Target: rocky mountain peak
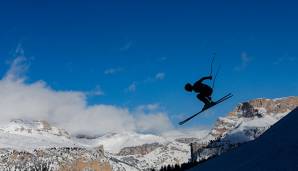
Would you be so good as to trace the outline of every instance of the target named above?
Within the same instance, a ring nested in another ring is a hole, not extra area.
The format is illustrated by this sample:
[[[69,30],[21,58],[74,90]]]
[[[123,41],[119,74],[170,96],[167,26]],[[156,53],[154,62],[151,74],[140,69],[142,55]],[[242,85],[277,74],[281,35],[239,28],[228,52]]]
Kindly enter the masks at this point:
[[[159,169],[163,166],[171,164],[181,164],[187,162],[190,157],[195,157],[199,160],[208,158],[222,153],[243,143],[256,139],[280,119],[297,106],[298,106],[298,97],[287,97],[273,100],[262,98],[256,99],[241,103],[230,113],[226,116],[218,119],[212,131],[201,136],[195,136],[191,135],[167,137],[156,135],[135,133],[135,132],[110,133],[102,136],[96,136],[78,135],[77,137],[65,138],[63,137],[70,137],[68,133],[62,129],[57,128],[44,121],[38,121],[14,120],[8,124],[0,126],[0,144],[2,147],[0,153],[3,157],[0,161],[0,170],[9,169],[22,168],[29,170],[35,166],[40,166],[42,171],[43,167],[52,170],[74,170],[77,168],[82,168],[79,170],[112,170],[127,171],[140,170]],[[190,150],[189,143],[192,143],[192,150]]]
[[[153,143],[151,144],[144,144],[139,146],[133,147],[126,147],[122,149],[121,150],[117,155],[121,156],[134,155],[144,155],[148,154],[158,148],[164,146],[158,143]]]
[[[31,135],[46,135],[44,134],[58,136],[63,137],[70,138],[70,134],[66,131],[63,129],[52,126],[46,121],[31,121],[19,119],[15,119],[8,123],[8,124],[3,126],[0,128],[2,131],[16,134]]]
[[[276,99],[268,99],[262,98],[251,100],[247,102],[244,102],[238,105],[229,115],[231,116],[235,116],[248,118],[256,116],[260,116],[264,114],[273,114],[288,113],[288,112],[293,110],[294,108],[298,106],[298,97],[293,96],[289,97]]]
[[[199,160],[214,156],[219,155],[229,150],[238,146],[243,143],[251,141],[256,139],[265,132],[273,125],[290,112],[295,109],[298,105],[298,97],[285,97],[287,98],[270,99],[260,98],[241,103],[231,112],[227,116],[219,118],[208,136],[209,143],[205,144],[203,140],[192,145],[194,153],[191,155],[199,159]]]
[[[210,134],[215,137],[219,137],[223,136],[228,132],[238,127],[245,122],[251,121],[255,118],[263,118],[267,116],[271,117],[277,121],[294,109],[298,106],[298,97],[292,96],[291,97],[272,99],[260,98],[241,103],[231,112],[225,117],[220,117],[217,121],[214,127]]]

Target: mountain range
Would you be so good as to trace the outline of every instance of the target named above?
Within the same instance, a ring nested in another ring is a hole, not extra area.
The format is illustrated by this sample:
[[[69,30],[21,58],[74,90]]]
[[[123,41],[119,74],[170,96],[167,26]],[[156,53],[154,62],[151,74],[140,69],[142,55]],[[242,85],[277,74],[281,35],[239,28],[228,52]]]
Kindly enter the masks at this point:
[[[208,171],[217,170],[223,170],[236,171],[240,170],[244,171],[257,170],[282,170],[287,171],[294,170],[298,170],[298,166],[297,162],[298,158],[298,149],[297,151],[298,143],[298,138],[296,135],[298,119],[298,107],[290,113],[273,126],[267,131],[254,141],[249,142],[242,145],[241,146],[219,156],[214,158],[191,169],[191,171],[208,170]]]
[[[111,133],[100,136],[92,137],[85,135],[71,135],[66,131],[51,125],[45,121],[34,121],[17,119],[0,126],[0,170],[76,170],[111,170],[122,171],[160,169],[162,166],[186,163],[190,160],[195,160],[199,161],[223,154],[256,139],[269,129],[273,125],[298,106],[298,97],[285,97],[287,98],[271,99],[260,98],[241,103],[231,112],[225,117],[219,118],[211,130],[204,130],[183,135],[171,134],[160,135],[146,134],[134,132]]]

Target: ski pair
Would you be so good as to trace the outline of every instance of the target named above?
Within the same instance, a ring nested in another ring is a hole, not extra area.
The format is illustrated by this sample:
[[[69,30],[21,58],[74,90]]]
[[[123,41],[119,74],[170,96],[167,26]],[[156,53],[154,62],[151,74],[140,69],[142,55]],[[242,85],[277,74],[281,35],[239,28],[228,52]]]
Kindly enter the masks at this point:
[[[195,114],[190,117],[179,123],[179,125],[183,125],[184,124],[201,113],[220,103],[221,103],[230,98],[233,96],[230,92],[229,94],[226,95],[215,102],[210,106],[208,106],[208,108],[203,109],[199,112]]]

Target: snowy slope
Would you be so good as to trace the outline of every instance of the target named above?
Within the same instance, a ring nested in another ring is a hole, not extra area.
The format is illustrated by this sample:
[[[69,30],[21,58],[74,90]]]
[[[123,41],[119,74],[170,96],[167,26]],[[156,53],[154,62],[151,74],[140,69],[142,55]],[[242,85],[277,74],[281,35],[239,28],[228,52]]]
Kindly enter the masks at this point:
[[[199,139],[207,135],[208,131],[204,130],[202,131],[197,131],[195,135],[192,136],[188,134],[183,136],[175,133],[170,133],[165,135],[139,134],[141,133],[130,132],[110,134],[90,140],[79,139],[78,141],[81,143],[87,144],[91,147],[94,146],[103,145],[106,152],[106,156],[110,159],[112,167],[120,170],[124,170],[128,171],[132,170],[139,169],[143,170],[151,168],[159,169],[163,166],[175,163],[176,164],[181,164],[189,161],[190,155],[190,150],[189,143],[184,143],[182,140],[190,138],[191,139]]]
[[[32,136],[37,135],[48,136],[52,135],[53,136],[57,136],[61,137],[70,138],[70,136],[65,130],[54,127],[45,121],[30,121],[18,119],[19,120],[12,120],[10,123],[6,124],[0,126],[0,130],[4,131],[3,132],[20,135],[25,135]]]
[[[155,143],[155,142],[159,143],[163,143],[162,144],[167,142],[167,139],[160,136],[149,134],[141,134],[133,132],[125,132],[121,133],[117,133],[107,134],[103,136],[94,139],[88,140],[87,141],[83,139],[76,139],[79,141],[90,146],[96,146],[103,145],[105,150],[111,153],[117,154],[122,148],[129,147],[137,146],[145,144]]]
[[[249,141],[253,140],[282,118],[285,116],[297,106],[298,106],[298,97],[289,97],[269,100],[271,99],[261,99],[261,98],[242,103],[237,106],[234,111],[230,112],[226,117],[220,117],[217,122],[211,133],[214,137],[223,137],[232,143],[240,143]]]
[[[192,171],[201,170],[225,170],[234,171],[242,170],[240,171],[261,170],[298,170],[298,138],[297,134],[298,126],[298,107],[272,127],[259,138],[256,140],[243,145],[242,146],[204,163],[190,170]]]
[[[1,131],[0,132],[0,144],[1,148],[9,148],[19,150],[24,150],[31,151],[35,149],[42,148],[61,147],[68,147],[79,146],[77,143],[69,139],[63,138],[59,138],[52,136],[41,136],[37,135],[33,136],[29,136],[13,134],[5,133]]]
[[[228,133],[227,134],[224,138],[223,140],[229,140],[229,142],[234,144],[237,143],[242,143],[250,141],[256,139],[261,134],[273,125],[279,120],[274,117],[270,116],[265,116],[261,118],[256,118],[251,120],[243,121],[239,124],[237,128]]]
[[[183,136],[183,135],[175,133],[171,133],[164,135],[143,134],[132,132],[113,133],[94,138],[78,138],[70,136],[65,130],[54,127],[43,121],[14,120],[9,123],[0,126],[0,156],[6,156],[8,159],[10,155],[14,155],[14,150],[20,151],[20,159],[22,155],[31,156],[32,160],[37,157],[36,151],[37,149],[48,155],[44,161],[47,163],[54,163],[47,166],[58,168],[58,164],[54,157],[62,151],[70,152],[66,149],[72,147],[75,149],[94,149],[103,146],[104,151],[104,155],[109,162],[113,170],[126,171],[154,168],[158,169],[163,166],[174,163],[182,163],[187,162],[190,156],[190,151],[188,143],[183,143],[181,139],[199,139],[206,135],[209,131],[198,131],[192,136],[189,134]],[[27,168],[44,159],[38,158],[27,165],[21,165]],[[4,168],[12,168],[14,165],[5,166],[1,167],[2,161],[4,164],[6,160],[0,161],[0,170]],[[76,155],[75,150],[69,155]],[[88,150],[86,151],[87,157],[89,154]],[[71,158],[76,158],[73,156],[68,156]],[[13,161],[10,163],[19,163],[14,161]]]
[[[31,151],[35,149],[41,148],[62,147],[67,147],[84,146],[79,143],[72,140],[67,132],[62,129],[57,128],[49,125],[46,121],[30,121],[18,120],[14,120],[9,123],[0,126],[0,148],[9,148],[19,150],[24,150]]]
[[[193,143],[194,152],[192,156],[194,156],[193,160],[197,160],[198,161],[207,159],[214,156],[220,155],[244,143],[255,140],[273,125],[290,112],[298,106],[298,97],[286,97],[288,98],[273,99],[273,100],[261,98],[241,103],[231,112],[225,117],[220,117],[211,131],[209,135],[202,140]]]
[[[154,150],[144,154],[139,153],[133,154],[124,155],[118,154],[113,154],[112,156],[117,159],[124,162],[134,166],[142,170],[153,168],[155,169],[159,169],[163,166],[168,165],[172,165],[173,163],[178,164],[182,164],[189,161],[190,156],[190,149],[188,144],[185,144],[177,142],[169,142],[171,143],[164,144],[160,144],[156,145],[152,144],[151,145],[155,146]],[[136,148],[138,147],[133,147]]]

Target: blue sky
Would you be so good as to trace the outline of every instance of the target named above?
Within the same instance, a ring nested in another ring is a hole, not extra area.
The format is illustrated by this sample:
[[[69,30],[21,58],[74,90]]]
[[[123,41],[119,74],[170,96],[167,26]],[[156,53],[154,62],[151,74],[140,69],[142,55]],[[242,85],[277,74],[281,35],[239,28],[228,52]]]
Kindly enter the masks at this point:
[[[212,54],[216,53],[215,69],[221,64],[221,71],[216,82],[215,99],[231,92],[235,95],[232,99],[191,122],[188,126],[212,124],[218,116],[222,116],[235,107],[238,103],[249,99],[261,97],[273,98],[294,95],[298,95],[298,79],[297,75],[298,55],[297,47],[298,43],[297,6],[296,2],[284,1],[275,2],[269,1],[210,1],[206,2],[200,1],[108,1],[79,1],[75,2],[63,1],[17,1],[1,2],[0,9],[0,74],[4,75],[9,68],[9,64],[15,57],[15,51],[20,45],[31,65],[27,73],[28,83],[43,80],[54,90],[70,90],[86,92],[93,92],[94,96],[89,96],[88,103],[93,104],[107,104],[132,108],[145,104],[159,104],[162,110],[167,112],[174,123],[180,121],[182,115],[189,115],[198,111],[203,105],[196,100],[195,94],[186,93],[183,89],[185,82],[193,82],[210,72],[210,62]]]

